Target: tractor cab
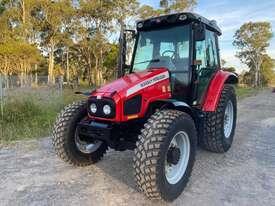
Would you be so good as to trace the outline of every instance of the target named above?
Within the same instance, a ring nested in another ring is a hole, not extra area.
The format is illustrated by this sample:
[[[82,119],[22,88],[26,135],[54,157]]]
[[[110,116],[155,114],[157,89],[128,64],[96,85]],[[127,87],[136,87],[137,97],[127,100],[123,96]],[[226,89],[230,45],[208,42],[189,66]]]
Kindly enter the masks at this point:
[[[146,70],[150,70],[160,68],[165,68],[169,70],[172,96],[174,98],[188,103],[194,105],[199,104],[205,87],[207,86],[211,77],[220,66],[219,58],[218,37],[221,33],[220,29],[216,25],[215,21],[210,21],[196,14],[188,13],[175,14],[153,18],[137,22],[137,32],[135,36],[135,44],[131,64],[128,68],[130,68],[130,73],[138,73]],[[121,45],[126,45],[122,37]],[[130,31],[126,29],[126,33]],[[122,53],[121,56],[126,55]]]

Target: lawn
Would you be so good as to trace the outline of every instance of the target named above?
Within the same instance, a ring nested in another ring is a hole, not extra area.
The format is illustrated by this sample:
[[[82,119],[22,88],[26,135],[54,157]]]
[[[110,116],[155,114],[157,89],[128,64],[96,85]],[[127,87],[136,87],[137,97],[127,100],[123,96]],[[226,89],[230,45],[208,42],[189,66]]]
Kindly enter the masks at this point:
[[[57,115],[62,109],[66,105],[75,101],[85,98],[81,95],[74,94],[74,91],[67,89],[64,90],[62,96],[58,91],[44,88],[40,89],[22,89],[11,91],[9,92],[5,102],[4,109],[4,116],[0,120],[0,143],[6,143],[22,139],[45,137],[50,135],[52,127]],[[239,98],[243,98],[249,96],[254,95],[259,91],[252,88],[237,88],[237,94]]]

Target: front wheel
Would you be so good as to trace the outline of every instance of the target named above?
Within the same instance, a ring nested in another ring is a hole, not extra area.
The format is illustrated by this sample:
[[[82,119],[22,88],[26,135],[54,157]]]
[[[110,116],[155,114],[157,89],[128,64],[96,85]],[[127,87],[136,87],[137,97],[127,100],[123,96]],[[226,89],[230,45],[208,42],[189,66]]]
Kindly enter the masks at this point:
[[[77,166],[84,166],[89,165],[95,163],[101,159],[108,148],[106,144],[103,142],[83,137],[80,136],[77,131],[77,124],[83,119],[87,116],[87,105],[86,101],[80,101],[67,106],[59,115],[54,126],[52,139],[53,145],[57,155],[63,160],[68,163]]]
[[[135,150],[134,161],[135,177],[138,188],[146,194],[149,199],[163,199],[167,201],[172,201],[180,195],[188,182],[194,164],[197,142],[197,135],[195,126],[192,118],[187,114],[183,112],[175,110],[163,110],[153,115],[145,125],[137,143],[137,147]]]

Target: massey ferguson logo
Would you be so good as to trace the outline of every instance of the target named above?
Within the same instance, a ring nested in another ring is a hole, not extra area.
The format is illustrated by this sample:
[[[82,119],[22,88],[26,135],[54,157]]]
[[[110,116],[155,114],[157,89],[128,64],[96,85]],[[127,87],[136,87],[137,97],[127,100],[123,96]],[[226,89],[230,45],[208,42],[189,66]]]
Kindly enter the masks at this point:
[[[151,79],[146,80],[135,86],[134,86],[127,90],[127,92],[126,96],[129,96],[139,91],[156,83],[169,78],[169,74],[168,71],[163,73],[162,73],[150,78]]]
[[[160,80],[165,79],[166,75],[164,74],[160,75],[162,76],[157,76],[150,80],[148,80],[140,84],[141,87],[143,88],[144,87],[152,84],[159,81]]]

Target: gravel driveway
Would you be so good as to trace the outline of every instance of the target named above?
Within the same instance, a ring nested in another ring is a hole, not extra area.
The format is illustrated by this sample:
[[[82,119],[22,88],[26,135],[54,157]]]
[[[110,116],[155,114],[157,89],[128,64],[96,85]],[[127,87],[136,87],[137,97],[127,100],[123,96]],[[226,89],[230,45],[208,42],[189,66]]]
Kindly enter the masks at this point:
[[[13,146],[0,149],[0,205],[24,205],[28,206],[35,205],[92,205],[96,206],[107,205],[166,205],[166,203],[158,201],[150,201],[137,191],[135,187],[132,166],[132,159],[133,153],[128,151],[122,153],[110,151],[101,162],[95,165],[83,168],[75,168],[64,163],[55,156],[49,138],[37,140],[20,142]],[[227,154],[215,154],[199,149],[191,180],[183,194],[170,205],[250,205],[275,205],[275,95],[268,90],[253,97],[246,98],[239,103],[238,121],[236,134],[232,149]]]

